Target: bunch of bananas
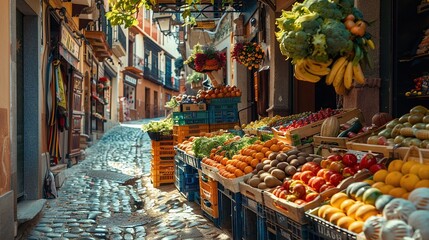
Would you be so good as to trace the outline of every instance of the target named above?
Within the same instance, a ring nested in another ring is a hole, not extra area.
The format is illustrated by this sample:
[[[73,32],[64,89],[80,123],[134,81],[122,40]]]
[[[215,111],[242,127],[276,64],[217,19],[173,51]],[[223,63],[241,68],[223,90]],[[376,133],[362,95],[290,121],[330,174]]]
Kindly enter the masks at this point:
[[[337,94],[342,95],[346,94],[346,92],[352,88],[353,80],[354,80],[359,84],[365,84],[365,79],[360,63],[352,60],[351,61],[345,56],[339,58],[333,63],[331,72],[326,76],[326,85],[333,85]]]
[[[299,80],[306,81],[314,83],[319,82],[322,77],[327,75],[331,72],[330,71],[329,65],[332,63],[332,59],[326,62],[318,62],[314,60],[307,58],[303,58],[305,59],[301,59],[297,60],[294,66],[294,74],[295,78]]]

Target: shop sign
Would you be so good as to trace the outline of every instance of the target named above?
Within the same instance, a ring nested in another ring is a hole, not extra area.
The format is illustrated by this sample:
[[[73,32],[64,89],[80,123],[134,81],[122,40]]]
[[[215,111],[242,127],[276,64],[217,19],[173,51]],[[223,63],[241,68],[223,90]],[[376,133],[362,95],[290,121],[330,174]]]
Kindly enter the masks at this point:
[[[194,28],[199,29],[203,29],[208,30],[213,29],[217,26],[216,25],[215,21],[209,20],[211,21],[197,21],[195,26],[194,27]]]
[[[125,75],[125,82],[129,83],[135,86],[136,84],[137,86],[137,79],[134,78],[128,75]]]
[[[61,26],[61,44],[63,47],[65,49],[74,57],[78,60],[79,58],[79,50],[80,46],[79,42],[75,39],[73,35],[68,28],[68,27],[63,24]]]
[[[70,64],[76,69],[80,68],[79,67],[79,63],[78,59],[77,59],[68,52],[64,47],[60,46],[59,47],[59,52],[62,57]]]

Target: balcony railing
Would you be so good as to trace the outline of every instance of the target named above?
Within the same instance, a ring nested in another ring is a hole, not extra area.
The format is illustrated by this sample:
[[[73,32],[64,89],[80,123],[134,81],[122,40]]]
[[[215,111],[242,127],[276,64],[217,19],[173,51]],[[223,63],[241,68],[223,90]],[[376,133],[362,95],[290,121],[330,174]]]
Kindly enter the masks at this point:
[[[165,82],[165,73],[162,71],[156,68],[153,68],[151,64],[145,64],[143,71],[143,76],[146,78],[161,84],[164,84]]]
[[[169,89],[177,91],[179,90],[179,80],[176,76],[173,80],[172,76],[170,79],[166,79],[164,86]]]

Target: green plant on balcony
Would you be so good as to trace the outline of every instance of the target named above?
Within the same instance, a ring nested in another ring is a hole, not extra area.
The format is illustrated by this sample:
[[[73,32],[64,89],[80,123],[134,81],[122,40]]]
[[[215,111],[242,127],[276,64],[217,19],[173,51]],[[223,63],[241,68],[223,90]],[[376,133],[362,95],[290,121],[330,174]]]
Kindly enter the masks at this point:
[[[108,0],[110,7],[110,11],[106,13],[106,17],[108,18],[112,25],[123,25],[127,28],[138,24],[137,16],[141,8],[143,7],[148,10],[152,9],[154,6],[158,5],[158,0]],[[186,24],[196,24],[196,18],[190,15],[193,10],[199,11],[198,7],[201,3],[206,1],[200,0],[184,0],[185,5],[182,6],[181,10],[181,14]],[[226,6],[234,4],[234,0],[222,0],[222,6]],[[215,4],[215,0],[211,0],[211,4]],[[172,0],[171,3],[176,3],[176,1]],[[165,3],[165,1],[162,2]]]

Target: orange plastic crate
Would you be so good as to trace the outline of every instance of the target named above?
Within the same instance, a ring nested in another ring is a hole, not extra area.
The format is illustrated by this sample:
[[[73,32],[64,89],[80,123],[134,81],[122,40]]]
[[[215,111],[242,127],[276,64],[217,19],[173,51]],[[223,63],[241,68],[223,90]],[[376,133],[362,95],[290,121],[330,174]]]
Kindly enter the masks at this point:
[[[219,216],[219,214],[218,205],[213,205],[207,206],[206,203],[211,204],[207,202],[207,200],[202,197],[201,198],[201,206],[202,210],[212,217],[214,218],[218,218]]]
[[[211,179],[208,177],[207,176],[208,180],[207,182],[205,181],[201,178],[202,174],[200,171],[200,177],[199,181],[200,185],[200,194],[201,198],[203,198],[207,200],[213,205],[217,205],[218,203],[218,195],[217,182],[212,179]]]
[[[179,144],[193,136],[200,136],[201,133],[205,133],[209,132],[209,125],[207,124],[191,124],[193,125],[173,126],[173,140],[175,144]]]
[[[157,148],[164,150],[168,150],[169,148],[173,148],[174,146],[173,140],[165,140],[163,141],[151,141],[152,147],[153,148]]]
[[[158,148],[152,148],[152,149],[151,153],[153,157],[162,158],[170,158],[175,156],[176,154],[174,148],[172,148],[168,150],[162,150]]]
[[[162,168],[173,167],[174,169],[174,158],[175,157],[166,159],[164,158],[159,158],[153,157],[151,161],[151,166],[154,168],[159,169],[160,167]]]
[[[165,168],[159,167],[158,169],[153,167],[153,165],[152,164],[151,171],[151,179],[154,187],[158,187],[162,184],[170,183],[174,183],[175,179],[174,170],[174,166]]]

